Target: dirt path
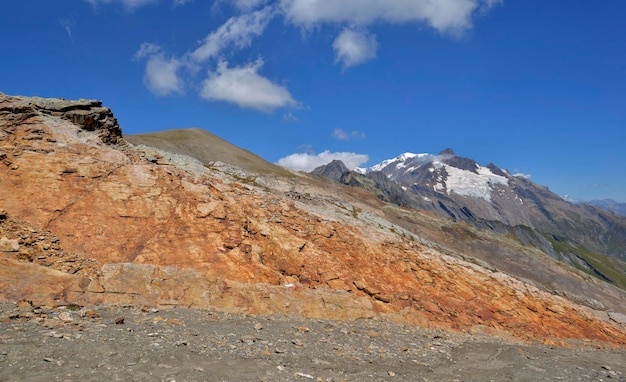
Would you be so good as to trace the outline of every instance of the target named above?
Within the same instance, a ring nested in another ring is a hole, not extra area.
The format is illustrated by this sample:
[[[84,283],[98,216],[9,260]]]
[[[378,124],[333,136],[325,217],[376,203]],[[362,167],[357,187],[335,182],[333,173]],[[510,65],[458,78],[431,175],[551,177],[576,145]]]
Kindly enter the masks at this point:
[[[326,320],[308,320],[281,316],[253,317],[199,310],[172,309],[160,310],[131,307],[58,308],[54,309],[0,304],[0,381],[323,381],[518,381],[563,380],[570,381],[607,380],[626,381],[626,349],[611,350],[594,348],[572,349],[516,343],[481,335],[472,336],[400,325],[375,319],[346,322]]]

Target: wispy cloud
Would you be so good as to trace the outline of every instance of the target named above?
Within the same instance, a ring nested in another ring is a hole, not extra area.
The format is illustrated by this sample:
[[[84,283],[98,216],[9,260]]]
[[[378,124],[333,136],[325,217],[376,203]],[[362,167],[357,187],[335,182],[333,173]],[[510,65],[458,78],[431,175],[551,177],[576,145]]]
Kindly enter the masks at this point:
[[[377,53],[378,43],[375,36],[365,32],[353,30],[345,28],[335,40],[333,44],[333,48],[336,54],[335,63],[342,63],[344,69],[367,61],[375,58]]]
[[[203,83],[200,95],[205,99],[215,101],[223,101],[233,103],[243,108],[250,108],[265,112],[269,112],[279,108],[290,106],[297,107],[298,103],[293,98],[289,91],[285,87],[275,84],[268,79],[258,74],[259,69],[264,65],[262,59],[244,66],[229,67],[227,62],[223,61],[219,63],[216,72],[209,72],[209,76]]]
[[[147,59],[146,67],[144,77],[144,85],[154,94],[160,96],[166,96],[182,92],[184,86],[179,74],[182,64],[180,60],[174,57],[166,57],[161,47],[157,45],[144,42],[134,56],[135,60]]]
[[[144,83],[149,90],[159,96],[169,95],[181,92],[184,87],[182,76],[194,77],[203,68],[207,68],[208,76],[201,82],[199,96],[206,100],[228,102],[239,106],[264,112],[270,112],[280,108],[291,107],[300,107],[287,88],[273,82],[259,73],[264,63],[262,59],[240,66],[229,66],[227,61],[220,59],[223,52],[228,49],[241,49],[249,46],[254,37],[262,35],[267,25],[275,15],[272,7],[266,7],[262,9],[231,18],[206,37],[196,49],[178,57],[174,56],[168,57],[160,46],[150,43],[143,43],[134,56],[135,60],[146,59]]]
[[[176,7],[182,6],[193,1],[194,0],[173,0],[173,6]]]
[[[376,23],[425,25],[445,34],[458,35],[471,28],[474,16],[499,4],[501,0],[347,0],[338,1],[317,0],[217,0],[214,4],[226,3],[237,9],[239,13],[211,32],[196,46],[176,55],[169,55],[155,45],[144,42],[135,56],[146,60],[144,83],[149,90],[160,96],[180,93],[185,87],[200,87],[199,96],[207,100],[229,102],[245,108],[268,112],[281,108],[302,108],[285,86],[276,83],[260,74],[263,63],[262,56],[256,61],[237,66],[237,62],[229,66],[225,59],[233,59],[229,53],[250,47],[255,39],[263,35],[271,21],[279,16],[293,26],[315,32],[320,24],[332,24],[343,27],[332,44],[336,63],[341,65],[343,70],[377,58],[379,45],[376,36],[367,31],[367,27]],[[94,5],[119,3],[130,11],[149,4],[158,2],[158,0],[84,0]],[[334,136],[338,139],[357,138],[355,134],[338,131]],[[169,0],[177,7],[193,0]],[[198,73],[208,73],[208,77],[198,81]]]
[[[118,3],[122,5],[127,11],[132,12],[141,7],[153,3],[157,3],[159,0],[85,0],[89,3],[93,5],[92,6],[96,7],[100,5],[104,5]]]
[[[309,153],[295,153],[278,160],[276,164],[298,171],[304,171],[309,172],[318,167],[329,163],[334,160],[340,160],[345,164],[348,169],[352,170],[362,164],[366,163],[369,159],[368,155],[349,152],[331,152],[327,150],[319,154]]]
[[[258,7],[267,3],[268,3],[269,0],[231,0],[234,5],[238,8],[244,11],[246,11],[257,8]]]
[[[513,175],[515,177],[519,177],[527,179],[530,179],[532,175],[531,174],[527,174],[519,172],[515,172]]]
[[[233,46],[240,49],[250,46],[253,37],[262,35],[266,27],[273,17],[274,13],[272,7],[267,7],[260,10],[249,13],[236,17],[232,17],[216,30],[208,35],[203,42],[191,55],[192,59],[196,61],[201,62],[217,57],[225,48]]]
[[[129,12],[133,12],[139,8],[149,4],[155,4],[159,2],[158,0],[84,0],[91,4],[94,8],[101,5],[116,4],[120,4]],[[194,0],[172,0],[173,7],[176,7],[184,5],[193,1]]]
[[[284,114],[282,118],[283,122],[298,122],[299,120],[292,112],[288,112]]]
[[[74,41],[73,34],[73,28],[75,24],[75,20],[65,19],[61,19],[58,21],[60,26],[63,27],[64,30],[73,44]]]
[[[354,130],[349,132],[342,130],[344,129],[337,128],[332,132],[332,136],[335,138],[339,140],[347,140],[355,138],[365,138],[365,133],[357,130]]]

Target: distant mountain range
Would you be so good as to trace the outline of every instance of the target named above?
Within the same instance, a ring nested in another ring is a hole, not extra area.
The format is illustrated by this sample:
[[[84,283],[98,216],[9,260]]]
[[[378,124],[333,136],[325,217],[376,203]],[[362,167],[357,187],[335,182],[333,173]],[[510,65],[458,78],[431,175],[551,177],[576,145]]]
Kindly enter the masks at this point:
[[[594,200],[583,202],[582,203],[596,206],[608,211],[610,211],[623,216],[626,216],[626,203],[619,203],[612,199],[602,199],[598,200]]]
[[[339,160],[314,169],[313,173],[331,178],[340,183],[369,190],[382,200],[400,206],[430,211],[457,221],[463,221],[479,228],[513,236],[523,244],[537,247],[552,257],[565,262],[607,280],[623,279],[626,256],[626,218],[589,204],[571,204],[545,187],[537,184],[522,176],[515,176],[491,163],[483,167],[471,159],[457,156],[450,148],[436,155],[405,153],[368,168],[359,168],[350,172]],[[607,256],[622,260],[616,266],[620,271],[611,276],[613,270],[607,269],[600,259]]]

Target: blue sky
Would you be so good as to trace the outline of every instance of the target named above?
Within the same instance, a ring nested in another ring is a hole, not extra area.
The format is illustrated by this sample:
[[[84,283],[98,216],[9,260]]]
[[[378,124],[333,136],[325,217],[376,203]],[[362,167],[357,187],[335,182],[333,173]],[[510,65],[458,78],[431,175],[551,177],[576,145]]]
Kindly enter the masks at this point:
[[[269,160],[305,170],[338,157],[351,166],[369,166],[404,152],[436,153],[448,147],[485,165],[491,162],[512,172],[530,175],[532,180],[559,194],[581,199],[612,198],[626,203],[626,2],[612,0],[584,1],[508,0],[98,0],[25,0],[0,2],[0,31],[4,39],[0,59],[0,91],[12,95],[100,99],[115,112],[126,134],[198,126]]]

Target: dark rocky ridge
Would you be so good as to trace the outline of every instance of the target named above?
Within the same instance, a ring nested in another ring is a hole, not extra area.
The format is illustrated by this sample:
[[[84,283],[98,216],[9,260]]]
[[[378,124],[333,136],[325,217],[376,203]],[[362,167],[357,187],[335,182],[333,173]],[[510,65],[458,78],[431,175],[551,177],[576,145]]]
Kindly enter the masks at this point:
[[[344,173],[349,172],[349,170],[342,161],[338,160],[334,160],[329,163],[325,165],[315,168],[311,173],[329,178],[334,180],[339,181]]]

